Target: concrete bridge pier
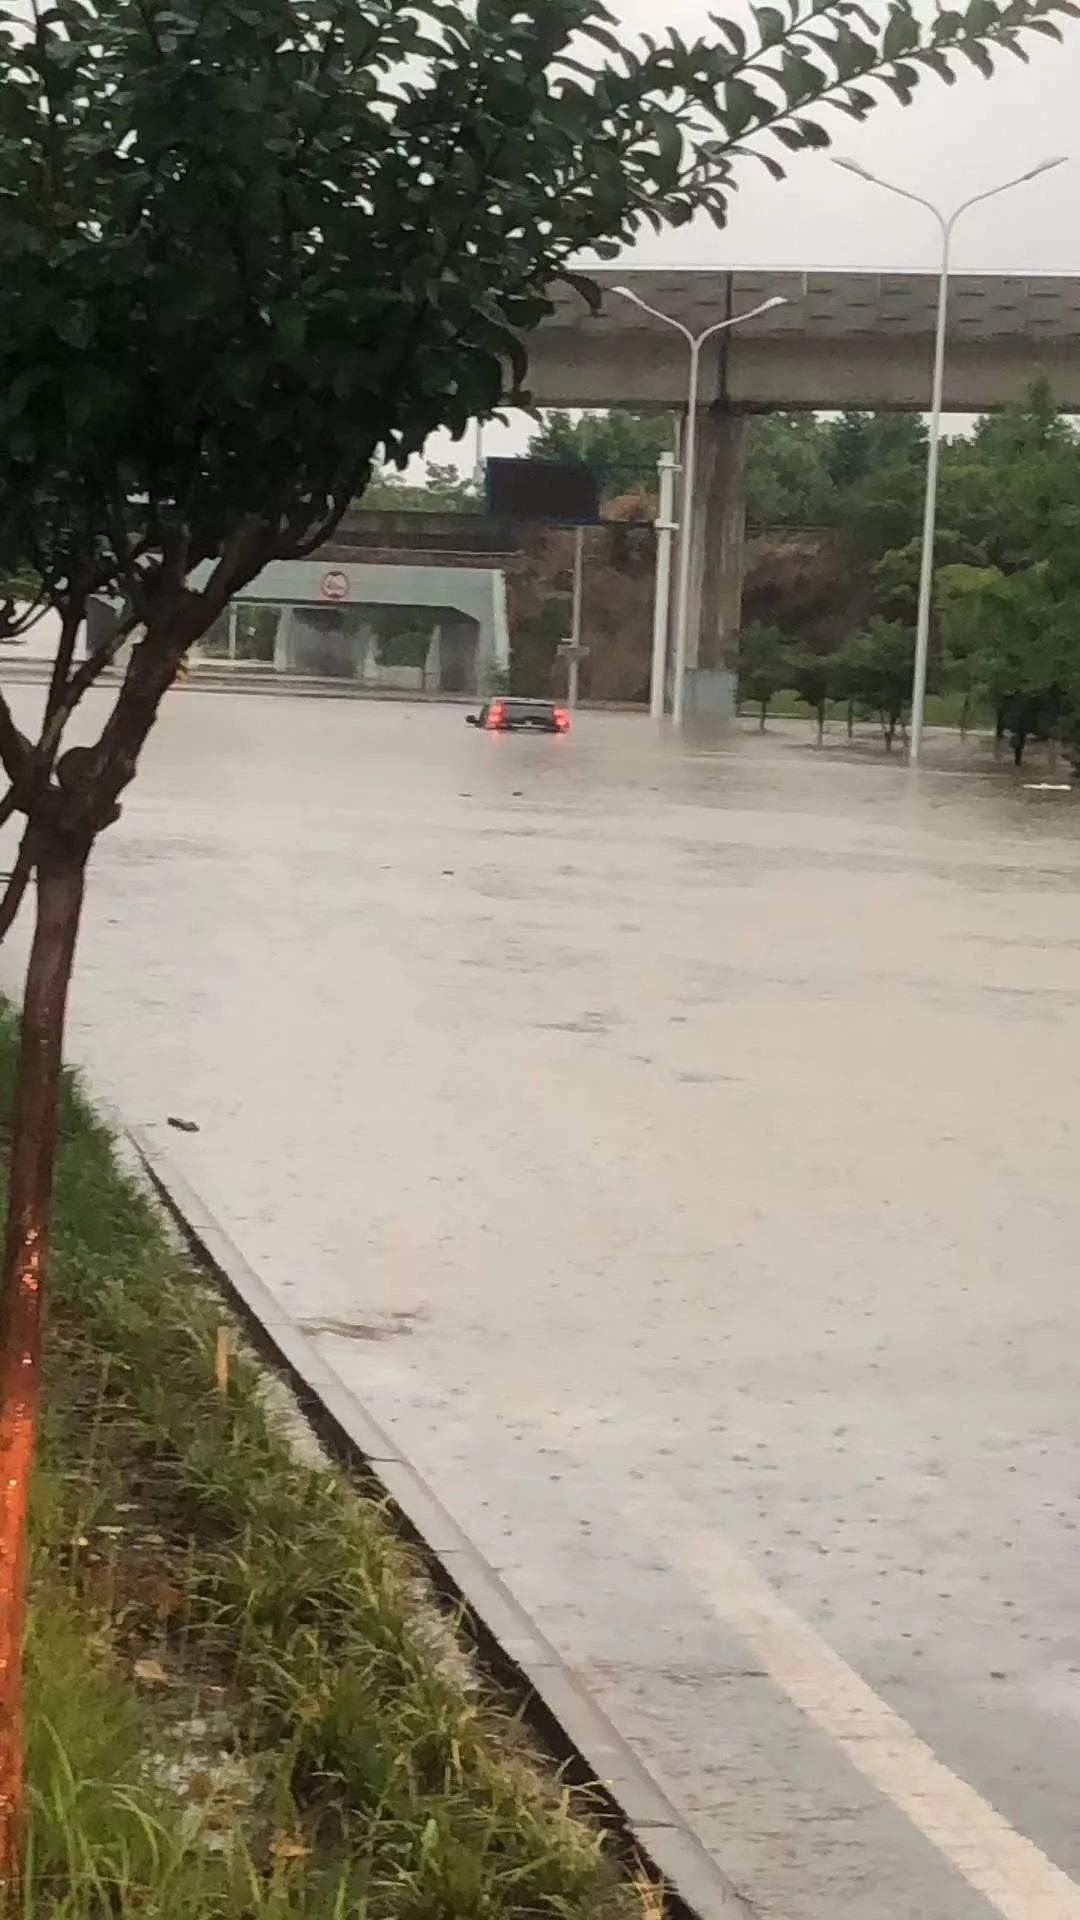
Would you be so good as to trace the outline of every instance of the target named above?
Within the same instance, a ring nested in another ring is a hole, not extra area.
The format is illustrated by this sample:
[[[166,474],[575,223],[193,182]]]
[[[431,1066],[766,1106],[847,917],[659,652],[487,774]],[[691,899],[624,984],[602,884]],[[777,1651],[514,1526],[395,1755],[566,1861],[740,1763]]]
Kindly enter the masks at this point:
[[[719,404],[701,410],[699,419],[696,496],[690,579],[690,603],[685,700],[687,714],[729,717],[735,712],[737,680],[737,641],[741,623],[745,554],[746,514],[745,489],[746,417]]]

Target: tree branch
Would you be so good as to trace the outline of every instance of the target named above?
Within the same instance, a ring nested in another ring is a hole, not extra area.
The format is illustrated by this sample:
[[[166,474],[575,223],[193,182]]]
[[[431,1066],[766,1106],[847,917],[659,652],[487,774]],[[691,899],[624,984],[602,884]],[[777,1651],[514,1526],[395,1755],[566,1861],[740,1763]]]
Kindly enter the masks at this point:
[[[120,623],[107,645],[81,664],[66,687],[62,700],[50,717],[34,753],[43,753],[50,761],[67,721],[85,694],[115,658],[137,623],[133,615],[128,621]]]
[[[41,595],[25,607],[21,614],[16,612],[17,602],[9,597],[0,608],[0,639],[9,640],[20,638],[50,609],[47,597]]]
[[[26,772],[30,754],[29,744],[16,726],[5,695],[0,691],[0,763],[13,787],[23,779]]]
[[[67,684],[79,626],[85,614],[86,593],[73,592],[68,599],[63,613],[61,631],[51,676],[45,711],[46,722],[52,717],[61,703]]]
[[[29,822],[24,831],[15,864],[8,878],[4,892],[0,900],[0,943],[4,939],[16,918],[33,871],[32,829]]]
[[[212,619],[222,611],[239,588],[253,579],[275,552],[273,538],[267,525],[259,518],[249,516],[241,522],[223,548],[209,580],[199,596],[213,606]]]

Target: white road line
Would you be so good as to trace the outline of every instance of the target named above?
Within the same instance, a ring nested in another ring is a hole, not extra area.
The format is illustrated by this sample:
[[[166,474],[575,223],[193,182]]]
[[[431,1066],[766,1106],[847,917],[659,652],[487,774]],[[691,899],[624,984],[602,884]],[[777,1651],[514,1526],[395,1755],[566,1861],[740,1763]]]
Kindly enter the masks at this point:
[[[910,1821],[1006,1920],[1080,1920],[1080,1887],[966,1783],[944,1765],[904,1719],[891,1709],[772,1588],[730,1541],[692,1528],[677,1555],[710,1609],[744,1639],[774,1683],[843,1751],[856,1768],[909,1817]]]

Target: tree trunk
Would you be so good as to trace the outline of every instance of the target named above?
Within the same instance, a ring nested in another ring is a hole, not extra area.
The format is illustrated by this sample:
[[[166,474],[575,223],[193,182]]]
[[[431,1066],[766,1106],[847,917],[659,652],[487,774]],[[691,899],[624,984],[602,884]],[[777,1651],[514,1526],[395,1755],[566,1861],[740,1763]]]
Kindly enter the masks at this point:
[[[847,707],[847,736],[850,742],[854,736],[855,716],[855,705],[854,701],[849,701]]]
[[[766,729],[766,720],[769,702],[766,700],[760,703],[759,731],[763,733]]]
[[[822,747],[825,729],[825,721],[826,711],[824,702],[817,707],[817,746]]]
[[[24,1748],[22,1664],[27,1556],[26,1515],[37,1419],[44,1286],[47,1274],[65,1012],[82,904],[86,849],[39,841],[37,852],[37,915],[25,987],[11,1136],[7,1230],[0,1294],[0,1900],[11,1904],[18,1885],[22,1841]]]

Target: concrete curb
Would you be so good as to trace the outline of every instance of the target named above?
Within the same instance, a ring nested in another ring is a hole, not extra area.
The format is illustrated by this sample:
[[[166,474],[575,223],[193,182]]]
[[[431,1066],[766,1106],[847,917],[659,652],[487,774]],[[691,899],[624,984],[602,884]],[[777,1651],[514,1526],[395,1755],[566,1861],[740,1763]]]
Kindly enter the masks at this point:
[[[567,1666],[394,1441],[330,1369],[310,1339],[268,1289],[191,1186],[146,1129],[129,1129],[126,1134],[155,1188],[193,1250],[225,1286],[254,1331],[287,1372],[306,1412],[333,1449],[368,1472],[430,1556],[439,1584],[464,1604],[485,1656],[531,1693],[537,1721],[578,1779],[599,1786],[614,1822],[666,1883],[672,1920],[754,1920],[754,1911],[714,1861],[578,1677]]]

